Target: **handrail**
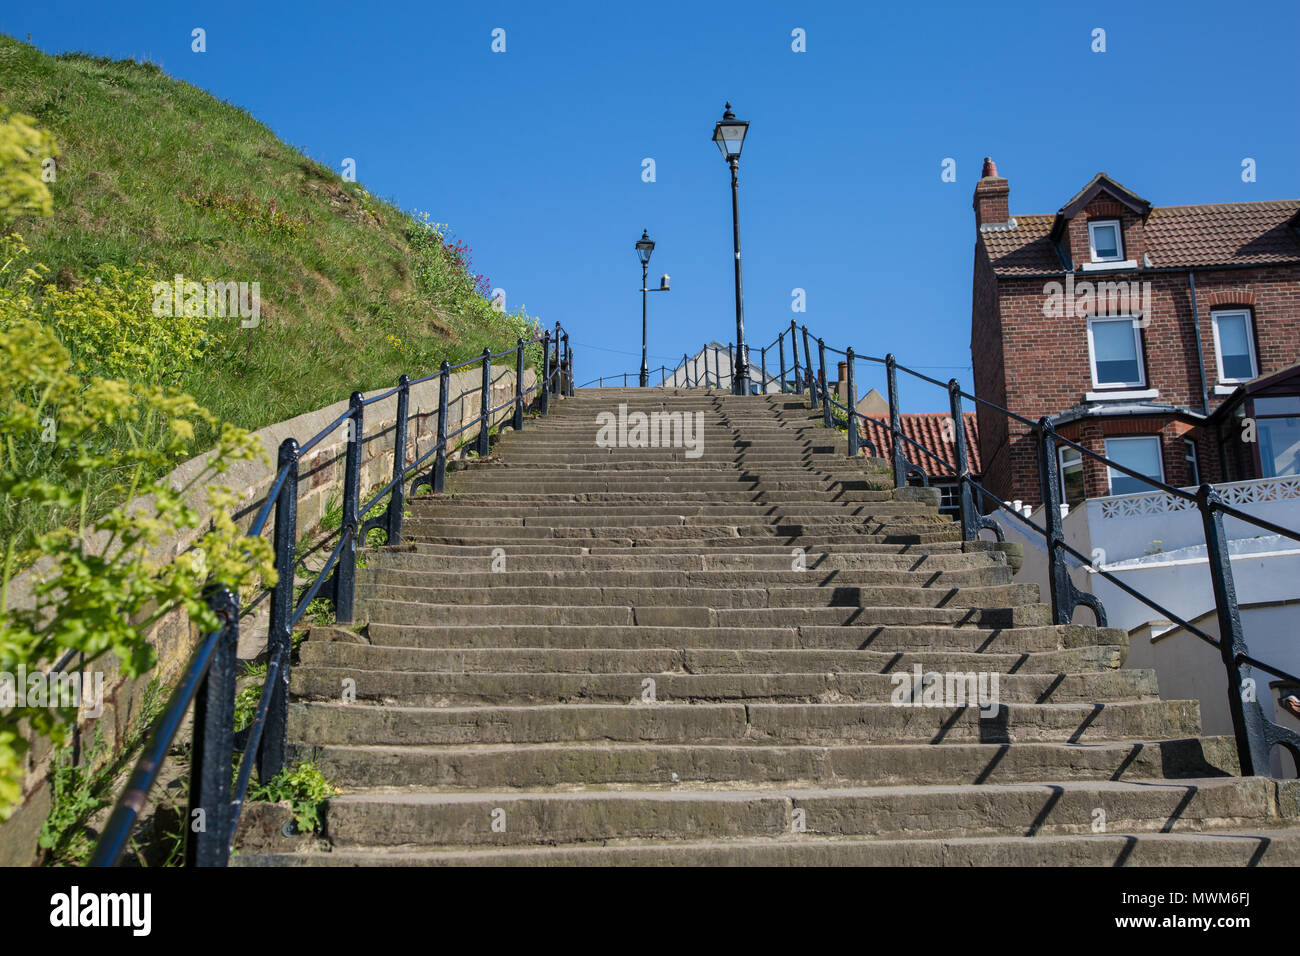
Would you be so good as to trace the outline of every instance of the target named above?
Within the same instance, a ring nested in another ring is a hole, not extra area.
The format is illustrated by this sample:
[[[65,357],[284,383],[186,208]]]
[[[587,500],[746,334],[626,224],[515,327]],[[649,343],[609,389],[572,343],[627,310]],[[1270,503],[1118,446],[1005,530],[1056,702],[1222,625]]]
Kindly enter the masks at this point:
[[[1035,421],[962,390],[956,378],[944,382],[897,363],[892,354],[879,358],[833,348],[817,340],[821,360],[818,374],[813,376],[807,326],[802,327],[805,356],[804,375],[799,374],[797,325],[793,322],[776,337],[781,359],[781,382],[786,382],[785,336],[789,334],[797,393],[807,387],[813,408],[818,405],[819,380],[825,424],[832,425],[832,406],[846,411],[849,435],[849,456],[856,455],[861,442],[856,419],[867,418],[858,411],[853,365],[859,360],[886,366],[891,421],[870,420],[889,429],[892,447],[889,454],[896,488],[905,485],[914,474],[926,481],[926,473],[908,460],[903,449],[910,445],[952,470],[946,460],[901,431],[896,375],[898,371],[944,389],[949,395],[959,492],[959,517],[964,541],[975,540],[981,530],[992,530],[1001,541],[1003,529],[977,508],[975,495],[1005,511],[1043,537],[1046,547],[1053,622],[1068,625],[1079,604],[1091,608],[1100,626],[1107,624],[1104,607],[1095,595],[1080,591],[1073,583],[1065,558],[1070,558],[1219,650],[1228,680],[1228,695],[1242,774],[1267,773],[1271,746],[1284,746],[1300,763],[1300,735],[1266,718],[1255,695],[1243,692],[1251,678],[1241,668],[1255,666],[1287,681],[1299,678],[1250,656],[1244,639],[1223,519],[1227,516],[1299,542],[1300,532],[1246,513],[1225,503],[1213,485],[1203,484],[1193,493],[1142,474],[1056,432],[1053,421],[1045,417]],[[1220,634],[1217,639],[1091,561],[1064,540],[1061,511],[1058,450],[1063,444],[1104,465],[1173,497],[1194,503],[1201,514]],[[1028,427],[1037,446],[1040,484],[1044,505],[1044,528],[1001,501],[971,476],[967,463],[962,403],[965,399]],[[829,396],[824,352],[846,356],[849,394],[845,406]]]
[[[222,622],[221,627],[202,636],[164,710],[149,733],[125,790],[121,793],[91,857],[90,866],[113,866],[120,860],[171,745],[191,705],[194,710],[189,820],[203,819],[203,826],[187,826],[186,866],[223,866],[227,863],[255,764],[260,781],[267,781],[284,767],[287,751],[287,711],[293,628],[303,619],[309,605],[322,593],[332,601],[337,623],[351,623],[357,551],[373,528],[385,531],[387,545],[400,544],[405,492],[410,474],[417,473],[409,491],[425,483],[442,492],[451,440],[477,425],[477,450],[486,455],[494,416],[513,406],[512,428],[524,428],[526,398],[534,393],[539,413],[548,415],[551,395],[572,396],[572,352],[567,333],[558,321],[553,328],[497,354],[485,349],[477,358],[451,366],[445,360],[436,372],[414,380],[402,374],[396,387],[367,398],[355,391],[346,411],[301,446],[291,437],[281,442],[275,475],[249,527],[248,536],[259,537],[274,512],[273,545],[277,582],[250,603],[271,597],[266,676],[236,771],[234,719],[238,631],[241,614],[238,596],[216,582],[210,589],[207,603]],[[295,600],[298,470],[304,456],[344,424],[348,424],[342,519],[333,550],[311,583]],[[397,395],[392,478],[362,507],[360,493],[365,408]],[[440,382],[436,444],[407,463],[410,387],[436,379]],[[450,372],[475,365],[483,367],[480,388],[463,391],[455,400],[479,391],[478,415],[447,433]],[[491,406],[491,360],[514,354],[514,397],[500,405]],[[523,387],[526,349],[542,344],[541,367],[532,386]],[[386,496],[389,503],[379,516],[365,518]],[[424,474],[419,469],[433,455],[434,469]]]

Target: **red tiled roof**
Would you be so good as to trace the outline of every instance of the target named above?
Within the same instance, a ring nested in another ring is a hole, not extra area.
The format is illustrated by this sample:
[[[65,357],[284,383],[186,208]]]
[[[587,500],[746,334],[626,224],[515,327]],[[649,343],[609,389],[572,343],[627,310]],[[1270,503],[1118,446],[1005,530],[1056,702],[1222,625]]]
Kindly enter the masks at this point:
[[[1153,207],[1145,223],[1146,252],[1155,268],[1185,267],[1227,264],[1266,264],[1300,260],[1300,237],[1291,223],[1300,212],[1300,200],[1273,201],[1161,207]],[[1063,271],[1061,260],[1049,238],[1055,217],[1051,215],[1014,216],[1015,228],[993,227],[980,233],[996,275],[1010,276]]]
[[[948,413],[906,413],[900,415],[900,427],[903,435],[925,447],[930,453],[943,460],[948,467],[946,471],[933,459],[905,441],[903,447],[905,456],[932,476],[954,473],[956,469],[955,442],[944,440],[944,423],[952,419]],[[974,475],[982,474],[975,412],[963,412],[969,471]],[[861,419],[863,435],[874,444],[880,456],[887,457],[891,442],[886,419],[880,419],[887,424],[879,424],[874,420]]]

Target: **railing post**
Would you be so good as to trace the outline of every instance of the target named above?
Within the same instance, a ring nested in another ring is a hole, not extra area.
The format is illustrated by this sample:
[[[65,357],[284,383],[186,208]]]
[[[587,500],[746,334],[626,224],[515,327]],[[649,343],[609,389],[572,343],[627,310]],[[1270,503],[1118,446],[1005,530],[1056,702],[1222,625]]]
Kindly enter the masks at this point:
[[[739,394],[738,389],[739,382],[736,377],[737,363],[737,358],[734,343],[728,342],[729,368],[729,379],[732,387],[728,390],[733,394]],[[722,387],[720,381],[718,387]]]
[[[334,575],[335,620],[338,624],[352,623],[356,558],[360,531],[358,521],[361,475],[362,446],[364,427],[364,396],[359,392],[354,392],[351,397],[352,415],[348,422],[348,440],[345,464],[343,514],[339,535],[349,535],[340,552]]]
[[[828,380],[826,373],[826,364],[824,340],[819,336],[818,340],[820,373],[821,381],[821,393],[824,426],[828,428],[832,427],[833,423],[829,394]]]
[[[760,383],[760,393],[766,394],[768,378],[766,364],[766,346],[761,347],[760,358],[760,370],[761,374]]]
[[[854,351],[851,346],[846,349],[847,389],[846,403],[847,407],[848,456],[852,458],[858,455],[860,444],[857,423],[857,397],[854,368],[855,364]]]
[[[393,484],[388,509],[386,525],[387,533],[386,546],[399,545],[402,532],[405,491],[406,450],[408,425],[410,380],[408,374],[402,374],[399,379],[394,447]]]
[[[902,487],[906,485],[906,464],[902,444],[897,384],[896,360],[892,352],[886,356],[891,444],[891,460],[895,487]]]
[[[809,385],[810,408],[815,410],[819,402],[815,374],[813,369],[809,335],[807,325],[801,327],[802,331],[804,351],[807,367],[806,373]]]
[[[799,353],[797,335],[797,329],[795,321],[791,320],[790,326],[793,370],[793,375],[796,386],[796,394],[802,394],[803,385],[799,360]]]
[[[1208,484],[1201,484],[1197,495],[1207,546],[1207,554],[1219,625],[1219,648],[1227,678],[1229,703],[1242,776],[1268,775],[1270,771],[1270,749],[1265,731],[1265,719],[1256,695],[1248,693],[1254,681],[1248,665],[1240,663],[1239,657],[1248,653],[1242,626],[1222,514],[1217,507],[1223,503],[1219,492]],[[1249,694],[1252,700],[1243,700]]]
[[[780,374],[780,392],[785,395],[786,389],[786,366],[784,340],[784,331],[778,335],[779,368]]]
[[[447,455],[447,418],[448,414],[450,366],[448,361],[444,360],[440,367],[439,402],[436,430],[436,443],[435,462],[433,472],[432,489],[434,493],[442,493],[445,488],[445,482]]]
[[[980,526],[979,516],[975,504],[970,479],[960,384],[954,377],[948,384],[958,485],[959,511],[963,540],[972,541],[977,539]]]
[[[487,457],[490,450],[489,436],[491,423],[489,412],[491,407],[490,382],[491,372],[491,356],[490,349],[485,346],[482,355],[481,395],[480,400],[480,425],[476,449],[480,458]]]
[[[232,780],[234,770],[233,745],[239,610],[238,597],[225,587],[218,587],[207,599],[208,606],[223,621],[208,668],[194,698],[192,747],[185,853],[185,866],[222,867],[228,862]]]
[[[288,469],[276,501],[273,537],[274,562],[277,578],[270,599],[267,658],[279,657],[283,663],[270,696],[265,727],[257,756],[259,779],[264,782],[275,776],[285,764],[287,743],[288,693],[291,646],[290,622],[294,612],[294,590],[296,563],[297,517],[297,492],[299,477],[299,445],[293,437],[284,440],[279,447],[277,459],[277,474],[282,467]]]
[[[564,331],[563,338],[566,360],[562,368],[561,377],[562,395],[572,398],[574,385],[574,355],[568,333]],[[564,372],[563,368],[567,368],[567,378]]]
[[[1045,541],[1053,619],[1056,624],[1069,624],[1072,614],[1064,607],[1065,597],[1071,585],[1068,568],[1058,550],[1058,544],[1062,538],[1062,524],[1059,505],[1060,497],[1054,427],[1046,416],[1039,420],[1037,431],[1037,450],[1040,479],[1040,490],[1044,504]]]
[[[550,332],[548,329],[543,335],[543,374],[539,386],[540,413],[544,416],[549,414],[549,398],[551,387],[551,367]]]
[[[682,365],[683,373],[683,379],[686,387],[691,387],[690,370],[688,364],[688,357],[684,352]]]
[[[554,360],[554,379],[548,384],[553,394],[559,396],[559,386],[563,376],[562,355],[561,350],[562,346],[562,342],[559,322],[557,321],[554,334],[554,347],[555,351]]]
[[[515,382],[515,406],[512,426],[515,431],[523,430],[524,424],[523,382],[524,346],[522,338],[517,338]]]
[[[1064,540],[1056,435],[1051,419],[1045,416],[1039,420],[1036,430],[1041,493],[1044,501],[1047,560],[1054,624],[1070,624],[1076,607],[1082,604],[1092,609],[1098,626],[1105,627],[1107,623],[1106,613],[1099,598],[1076,587],[1070,576],[1068,564],[1060,550]]]

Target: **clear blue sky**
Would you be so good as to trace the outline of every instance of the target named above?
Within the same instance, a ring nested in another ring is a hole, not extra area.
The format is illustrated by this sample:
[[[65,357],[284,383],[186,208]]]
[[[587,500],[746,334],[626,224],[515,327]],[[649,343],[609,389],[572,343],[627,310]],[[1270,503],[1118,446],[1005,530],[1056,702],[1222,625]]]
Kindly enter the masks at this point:
[[[471,3],[61,2],[47,2],[4,5],[0,29],[47,50],[141,57],[253,113],[284,139],[335,169],[352,156],[364,186],[408,209],[426,210],[474,247],[475,261],[515,306],[568,327],[579,351],[578,381],[639,366],[640,272],[632,245],[646,227],[658,243],[650,273],[671,273],[673,292],[651,296],[651,365],[668,364],[706,339],[734,337],[729,186],[726,167],[709,137],[726,98],[752,124],[741,162],[741,213],[747,332],[755,348],[795,317],[831,342],[898,358],[968,385],[973,189],[986,154],[1010,181],[1012,213],[1051,213],[1101,169],[1157,205],[1300,197],[1299,4],[1286,2],[1043,3]],[[906,388],[905,407],[917,411],[944,408],[943,394]],[[207,53],[190,52],[193,27],[207,30]],[[1241,182],[1242,158],[1257,160],[1258,182]],[[941,182],[941,161],[957,160],[957,183]],[[795,287],[807,290],[807,313],[791,314]],[[806,30],[807,53],[791,51],[793,29]],[[506,53],[491,52],[492,30],[506,30]],[[657,182],[641,181],[645,157],[656,160]],[[1090,51],[1096,27],[1106,30],[1106,53]]]

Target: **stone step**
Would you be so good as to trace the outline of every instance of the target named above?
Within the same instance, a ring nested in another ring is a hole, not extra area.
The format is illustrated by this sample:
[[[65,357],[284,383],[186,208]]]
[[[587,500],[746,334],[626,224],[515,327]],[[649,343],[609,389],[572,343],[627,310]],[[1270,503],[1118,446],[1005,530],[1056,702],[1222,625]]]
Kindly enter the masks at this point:
[[[750,631],[732,628],[643,627],[633,628],[544,624],[471,626],[437,625],[425,627],[370,624],[373,643],[311,641],[299,651],[304,662],[425,670],[485,670],[595,672],[610,671],[651,672],[684,669],[692,673],[726,673],[833,672],[898,673],[922,662],[927,669],[945,666],[931,661],[965,661],[955,669],[1009,673],[1055,671],[1074,665],[1073,670],[1118,666],[1116,655],[1123,655],[1125,644],[1110,641],[1108,631],[1067,633],[1055,627],[996,631],[993,637],[977,629],[950,629],[927,641],[925,628],[896,628],[880,633],[864,630],[869,646],[840,633],[847,628],[768,628]],[[1045,658],[1060,655],[1054,666]]]
[[[652,692],[655,701],[669,703],[724,701],[809,702],[906,702],[918,694],[913,673],[876,674],[852,671],[809,673],[685,673],[685,654],[654,668],[629,672],[566,673],[562,671],[574,655],[549,655],[550,667],[544,672],[458,671],[454,652],[435,662],[426,659],[421,663],[446,665],[447,670],[377,669],[375,660],[363,668],[354,665],[328,666],[312,662],[292,669],[291,693],[302,700],[339,700],[345,687],[360,701],[418,707],[568,703],[636,703]],[[935,693],[946,692],[949,683],[956,699],[977,707],[997,701],[1008,703],[1067,703],[1154,699],[1159,695],[1153,671],[1125,670],[1075,674],[993,674],[986,668],[962,672],[936,672]]]
[[[1038,600],[1036,585],[1004,584],[955,588],[895,586],[836,586],[821,588],[779,586],[740,588],[669,587],[517,587],[506,584],[484,587],[413,587],[365,584],[357,582],[357,602],[378,611],[392,602],[424,605],[560,606],[567,607],[615,606],[624,607],[696,607],[701,609],[913,606],[936,607],[977,607],[1025,604]],[[372,612],[367,619],[393,620]]]
[[[711,791],[619,791],[563,793],[473,792],[362,792],[329,799],[324,821],[333,846],[530,846],[622,840],[689,840],[792,835],[801,825],[808,837],[869,837],[873,839],[938,840],[975,837],[1035,837],[1091,834],[1097,810],[1104,811],[1107,829],[1144,833],[1222,828],[1275,827],[1283,823],[1274,780],[1228,777],[1126,782],[1085,780],[991,785]]]
[[[1127,653],[1126,638],[1112,644],[1109,631],[1057,635],[1054,647],[1050,635],[1042,640],[1048,651],[962,650],[963,642],[936,641],[917,650],[882,650],[878,643],[865,650],[840,640],[840,646],[803,646],[818,635],[802,636],[800,628],[754,628],[613,627],[594,625],[445,625],[418,626],[371,623],[368,628],[370,643],[309,641],[300,651],[304,662],[355,663],[390,660],[369,652],[410,649],[429,655],[432,665],[414,665],[418,669],[539,671],[554,669],[577,672],[609,670],[646,671],[680,651],[685,654],[686,669],[693,673],[910,672],[916,663],[926,670],[992,670],[1004,673],[1078,672],[1120,667]],[[1023,643],[1008,637],[1007,645]]]
[[[433,790],[504,788],[559,788],[577,785],[668,789],[675,787],[728,786],[763,787],[799,781],[806,786],[899,786],[1020,783],[1038,780],[1145,780],[1235,775],[1238,768],[1234,741],[1228,736],[1156,741],[1126,741],[1083,745],[1066,743],[861,745],[667,744],[559,744],[494,747],[470,745],[438,747],[325,746],[316,753],[317,763],[329,778],[348,788],[419,786]]]
[[[731,505],[737,503],[759,507],[779,507],[794,502],[809,505],[851,506],[869,502],[894,501],[894,489],[884,489],[877,492],[830,492],[826,489],[815,492],[715,492],[644,492],[640,493],[596,492],[577,494],[497,494],[474,492],[461,492],[454,494],[420,494],[406,499],[411,509],[428,503],[435,506],[450,503],[465,507],[563,507],[571,505],[603,513],[604,507],[627,505],[634,507],[652,506],[667,503],[677,506],[696,505]]]
[[[519,554],[510,548],[505,565],[508,572],[527,571],[637,572],[642,571],[707,572],[788,572],[797,562],[787,549],[754,554],[738,553],[709,554],[690,551],[641,553],[642,549],[627,549],[621,553],[585,554],[579,553]],[[913,555],[904,554],[813,552],[799,556],[805,571],[823,581],[830,572],[872,573],[881,571],[932,572],[955,572],[1006,565],[1001,552],[953,552]],[[497,560],[490,548],[480,548],[471,554],[443,554],[383,549],[363,552],[368,568],[431,572],[490,571]]]
[[[291,739],[307,745],[342,744],[406,745],[547,743],[601,740],[681,743],[730,740],[776,743],[897,742],[962,742],[1007,743],[1031,740],[1069,742],[1135,739],[1166,739],[1196,735],[1201,731],[1197,701],[1136,701],[1050,704],[1004,703],[987,719],[974,707],[904,707],[883,703],[750,703],[560,704],[512,706],[426,707],[315,702],[291,706]]]
[[[411,570],[382,565],[357,570],[357,582],[381,588],[390,586],[432,588],[552,587],[713,588],[752,588],[759,585],[824,589],[829,586],[873,586],[951,587],[1006,584],[1012,579],[1008,566],[988,563],[983,567],[948,570],[915,571],[875,569],[851,569],[820,572],[803,570],[723,570],[696,571],[644,570],[534,570],[516,569],[507,561],[504,570]]]
[[[869,515],[831,514],[798,517],[782,515],[743,514],[739,515],[680,515],[668,514],[627,516],[611,515],[527,516],[510,517],[473,515],[426,517],[418,512],[404,521],[403,532],[415,537],[428,537],[451,532],[484,529],[505,529],[530,537],[530,529],[549,529],[591,533],[595,529],[621,531],[632,534],[652,534],[651,529],[666,537],[680,536],[684,529],[700,529],[690,537],[719,535],[723,528],[737,535],[791,533],[844,533],[848,532],[879,533],[889,531],[930,533],[937,530],[956,531],[956,524],[944,516],[901,510],[897,513],[874,513]]]
[[[1049,624],[1050,608],[1038,603],[999,608],[921,607],[783,607],[778,615],[770,609],[714,608],[703,606],[593,606],[464,604],[430,605],[400,601],[384,601],[356,607],[358,620],[369,620],[371,628],[384,625],[469,626],[546,624],[567,626],[600,625],[706,628],[723,627],[741,628],[831,626],[853,625],[853,634],[846,638],[857,646],[867,638],[859,629],[884,625],[947,625],[956,630],[974,630],[983,634],[980,642],[996,639],[996,629]]]
[[[908,556],[918,560],[927,556],[990,552],[996,547],[993,542],[963,542],[958,540],[927,543],[924,547],[908,542],[886,543],[854,539],[848,541],[811,543],[798,541],[787,546],[786,542],[773,543],[752,537],[742,538],[736,537],[702,542],[698,539],[683,539],[648,542],[634,547],[629,539],[604,539],[605,543],[575,546],[570,539],[521,541],[512,543],[508,550],[509,555],[634,556],[679,556],[685,561],[695,558],[726,559],[742,561],[779,555],[788,559],[798,547],[809,561],[816,555],[875,556]],[[400,548],[375,551],[375,555],[397,553],[463,557],[467,559],[493,556],[494,545],[488,541],[459,544],[411,541],[403,543]]]
[[[241,853],[230,860],[234,866],[641,866],[704,867],[817,866],[895,867],[900,866],[957,867],[1009,866],[1016,867],[1074,867],[1300,866],[1300,834],[1296,830],[1260,828],[1243,830],[1226,829],[1203,832],[1128,832],[1112,829],[1107,833],[1061,836],[894,840],[823,838],[800,835],[765,838],[696,841],[581,844],[500,849],[441,850],[363,846],[320,852]]]
[[[766,479],[744,474],[710,479],[694,479],[668,473],[656,477],[643,472],[617,478],[613,470],[602,470],[598,473],[569,472],[566,476],[557,474],[529,477],[522,471],[500,476],[475,476],[473,481],[448,475],[447,486],[453,496],[463,493],[520,494],[562,494],[619,493],[626,494],[683,492],[690,493],[731,491],[760,494],[787,491],[814,493],[823,492],[884,490],[889,481],[868,476],[857,479],[824,477],[813,475],[797,478]]]
[[[948,542],[961,543],[958,527],[934,526],[940,530],[853,531],[841,528],[818,534],[807,526],[766,526],[740,527],[618,528],[543,528],[523,529],[463,528],[457,533],[424,534],[403,532],[404,541],[417,545],[493,546],[507,548],[522,540],[538,542],[562,541],[570,548],[603,548],[661,547],[670,542],[687,542],[707,548],[724,548],[731,544],[738,547],[771,549],[777,546],[809,550],[830,545],[890,544],[901,545],[930,545]]]
[[[707,504],[692,502],[663,502],[655,504],[602,504],[595,515],[590,502],[577,502],[566,504],[535,504],[522,502],[494,504],[457,501],[435,503],[421,501],[410,505],[412,519],[444,518],[449,520],[472,521],[494,520],[509,524],[534,523],[544,518],[560,523],[581,524],[585,522],[639,524],[704,517],[722,520],[738,519],[798,523],[824,516],[845,523],[881,516],[897,515],[920,516],[938,520],[932,509],[921,503],[903,501],[810,503],[804,504],[743,503]]]

